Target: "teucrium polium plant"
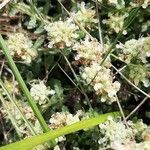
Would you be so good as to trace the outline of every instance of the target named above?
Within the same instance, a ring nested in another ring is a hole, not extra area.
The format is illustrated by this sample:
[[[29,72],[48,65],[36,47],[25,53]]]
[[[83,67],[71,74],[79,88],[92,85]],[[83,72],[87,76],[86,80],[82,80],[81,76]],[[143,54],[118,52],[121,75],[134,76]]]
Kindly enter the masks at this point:
[[[0,102],[0,114],[1,119],[0,131],[1,145],[0,150],[43,150],[52,149],[57,150],[66,149],[79,150],[90,149],[103,150],[101,149],[124,150],[128,149],[135,150],[149,150],[150,144],[150,128],[149,124],[150,112],[150,105],[149,101],[150,95],[150,53],[149,20],[150,0],[135,1],[115,0],[91,0],[83,1],[71,0],[43,1],[33,0],[24,1],[18,0],[16,1],[4,1],[0,2]]]

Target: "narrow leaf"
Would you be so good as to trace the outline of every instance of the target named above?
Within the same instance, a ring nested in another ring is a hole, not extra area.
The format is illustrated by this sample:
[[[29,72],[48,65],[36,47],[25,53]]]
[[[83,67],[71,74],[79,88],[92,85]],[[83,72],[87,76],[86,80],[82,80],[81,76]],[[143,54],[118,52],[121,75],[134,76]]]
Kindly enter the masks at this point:
[[[48,132],[41,135],[31,137],[24,140],[22,140],[18,142],[7,145],[0,148],[0,150],[30,150],[36,146],[45,142],[49,140],[52,140],[61,136],[69,134],[80,130],[89,128],[97,125],[106,121],[108,116],[112,116],[115,117],[119,115],[119,113],[117,112],[112,112],[114,113],[110,113],[104,114],[94,118],[84,120],[65,127],[61,128],[51,131]]]

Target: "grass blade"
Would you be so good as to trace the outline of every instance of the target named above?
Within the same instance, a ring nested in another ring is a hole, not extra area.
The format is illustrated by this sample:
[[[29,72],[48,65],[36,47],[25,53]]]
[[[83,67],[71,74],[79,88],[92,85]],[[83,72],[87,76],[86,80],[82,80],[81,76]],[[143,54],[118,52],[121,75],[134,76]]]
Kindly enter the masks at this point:
[[[108,116],[112,116],[115,117],[119,115],[119,113],[117,112],[114,112],[110,113],[104,114],[94,118],[84,120],[73,124],[59,129],[57,129],[53,131],[45,133],[41,135],[32,137],[15,143],[10,144],[6,146],[1,147],[0,150],[21,150],[30,150],[34,147],[45,142],[49,140],[52,140],[59,137],[60,136],[68,134],[84,129],[89,128],[93,126],[97,125],[106,121]]]
[[[7,60],[17,80],[20,86],[20,88],[21,88],[29,103],[32,109],[35,114],[35,115],[40,123],[44,132],[49,131],[49,129],[44,119],[37,106],[30,94],[30,93],[26,85],[25,84],[21,75],[19,72],[19,71],[10,54],[6,44],[4,40],[0,34],[0,44],[2,48],[3,53],[4,53]]]
[[[5,101],[5,99],[4,99],[2,94],[0,92],[0,99],[4,108],[6,111],[6,112],[8,115],[13,126],[16,131],[17,134],[20,139],[21,139],[22,135],[20,132],[20,130],[17,124],[17,121],[16,120],[11,113],[8,108],[9,108]]]
[[[33,127],[28,120],[24,115],[18,105],[16,101],[17,100],[13,98],[6,87],[1,79],[0,80],[0,86],[1,86],[3,90],[6,94],[8,98],[12,103],[18,111],[21,116],[26,124],[27,126],[30,130],[32,134],[32,135],[36,135],[36,132]]]

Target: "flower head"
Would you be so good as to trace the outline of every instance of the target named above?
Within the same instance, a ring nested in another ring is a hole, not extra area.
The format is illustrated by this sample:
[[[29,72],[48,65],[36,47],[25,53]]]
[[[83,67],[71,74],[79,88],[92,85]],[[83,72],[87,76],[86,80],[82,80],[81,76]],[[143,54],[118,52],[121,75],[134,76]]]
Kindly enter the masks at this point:
[[[76,57],[75,58],[76,60],[84,58],[87,61],[96,61],[96,60],[100,62],[101,60],[102,62],[102,56],[104,53],[104,51],[101,44],[95,39],[92,39],[92,40],[87,36],[86,35],[85,39],[79,42],[76,42],[73,47],[73,51],[74,49],[77,53]]]
[[[91,6],[91,8],[86,7],[84,2],[80,2],[82,3],[78,6],[79,8],[80,9],[76,12],[72,12],[71,14],[82,26],[87,28],[90,29],[91,29],[91,26],[96,23],[98,23],[98,20],[95,18],[96,14],[95,10],[93,10]]]
[[[97,95],[103,96],[102,97],[101,101],[103,102],[108,101],[109,103],[113,103],[111,102],[116,101],[116,94],[118,90],[119,92],[120,87],[120,83],[117,81],[113,82],[113,78],[111,74],[111,70],[110,69],[103,66],[100,66],[98,63],[94,62],[91,65],[84,68],[81,73],[82,78],[86,80],[88,82],[86,83],[91,83]]]
[[[17,59],[21,59],[27,63],[31,63],[29,62],[33,61],[31,60],[35,58],[37,54],[35,50],[32,49],[32,47],[33,45],[31,40],[23,33],[11,33],[13,34],[9,34],[8,37],[7,44],[8,42],[8,49],[10,50],[10,54],[15,58]]]
[[[57,46],[58,48],[63,49],[65,46],[70,47],[74,42],[77,37],[78,39],[78,34],[75,32],[78,30],[78,26],[77,26],[74,24],[72,19],[68,17],[66,21],[61,21],[63,20],[56,21],[52,23],[50,23],[45,26],[45,30],[47,31],[49,42],[49,48],[52,48],[53,46]]]
[[[40,82],[36,84],[34,83],[33,83],[31,88],[30,91],[31,96],[34,98],[37,103],[39,103],[39,105],[45,104],[47,102],[47,98],[50,94],[51,95],[55,94],[55,91],[53,90],[48,89],[44,83],[43,81],[38,81]]]
[[[76,122],[80,121],[79,117],[81,114],[81,113],[79,110],[76,114],[76,115],[71,114],[67,112],[58,112],[52,115],[49,121],[50,123],[50,128],[55,129],[62,127],[66,125],[70,125]]]
[[[114,32],[119,33],[123,28],[125,18],[128,16],[128,13],[123,14],[115,13],[110,13],[112,12],[108,13],[108,17],[110,17],[106,20],[103,20],[103,23],[108,25],[112,31],[116,31]],[[125,29],[123,33],[126,34],[126,33]]]
[[[119,54],[120,58],[126,62],[126,63],[130,63],[134,58],[138,58],[136,59],[139,60],[143,63],[147,63],[147,58],[150,57],[150,37],[144,37],[140,38],[138,40],[134,39],[132,39],[128,41],[125,42],[125,44],[121,44],[121,42],[118,46],[117,44],[117,48],[121,49],[122,51],[123,52]]]

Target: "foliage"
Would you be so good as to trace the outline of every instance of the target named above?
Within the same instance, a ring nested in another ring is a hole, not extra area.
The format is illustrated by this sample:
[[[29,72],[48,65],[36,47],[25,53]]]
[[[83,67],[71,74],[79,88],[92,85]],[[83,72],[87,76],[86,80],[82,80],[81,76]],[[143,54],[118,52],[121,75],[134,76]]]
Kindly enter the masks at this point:
[[[100,149],[112,149],[116,150],[123,149],[136,149],[147,150],[150,146],[150,129],[149,125],[150,104],[148,99],[150,98],[150,39],[150,23],[149,18],[150,8],[150,0],[133,1],[117,0],[59,0],[55,1],[39,0],[16,0],[7,2],[4,0],[0,5],[0,92],[1,125],[0,133],[2,149],[19,149],[31,149],[42,150],[52,148],[55,150],[64,149],[78,150],[91,149],[95,150]],[[122,117],[107,117],[115,111],[119,112]]]

